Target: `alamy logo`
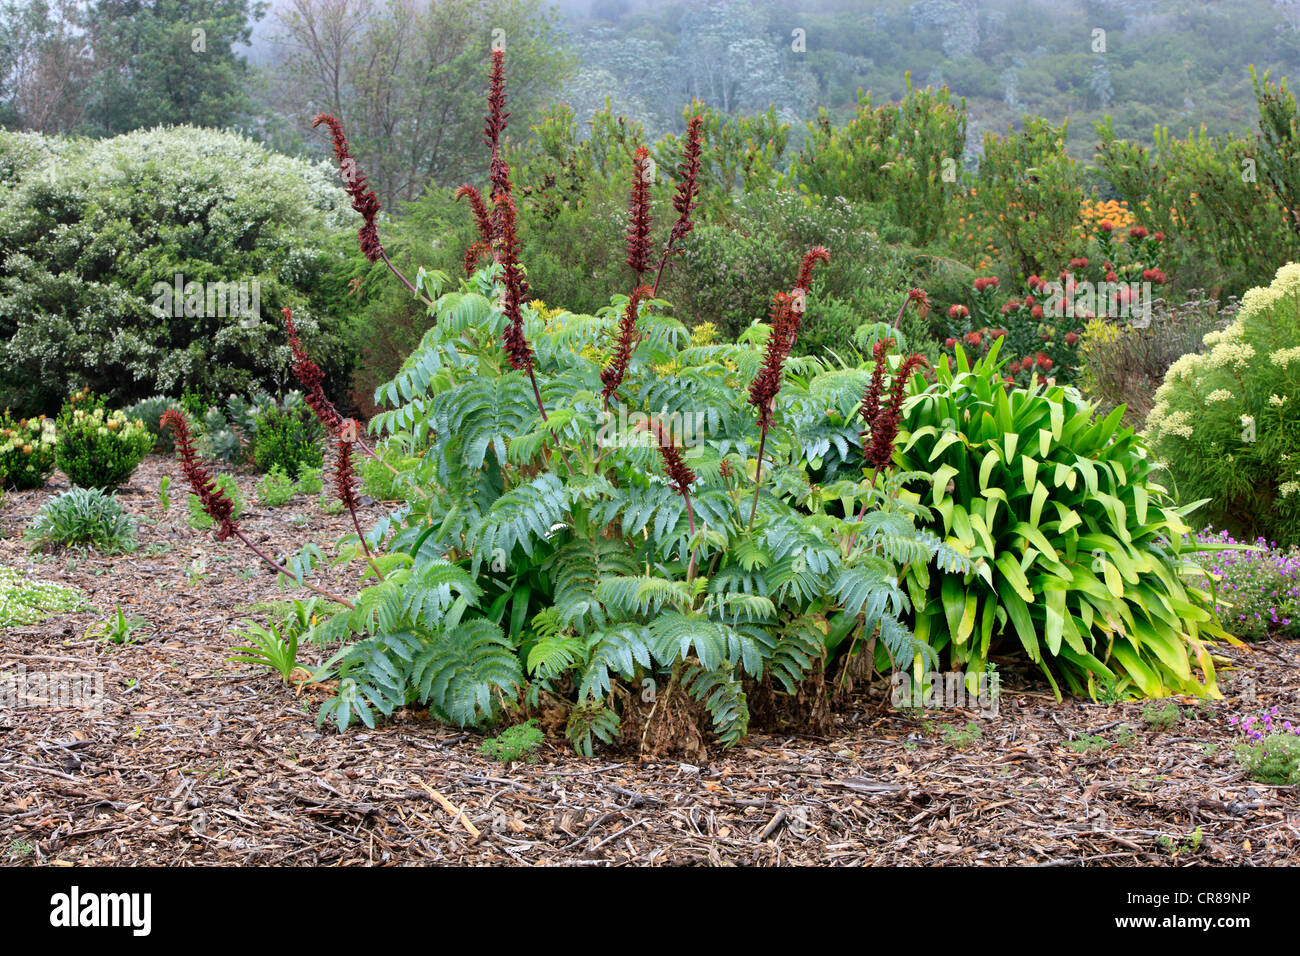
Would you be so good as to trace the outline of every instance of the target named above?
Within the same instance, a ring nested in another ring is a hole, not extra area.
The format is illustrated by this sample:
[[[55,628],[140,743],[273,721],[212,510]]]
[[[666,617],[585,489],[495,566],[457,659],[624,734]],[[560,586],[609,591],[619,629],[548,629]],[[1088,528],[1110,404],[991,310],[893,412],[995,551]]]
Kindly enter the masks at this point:
[[[58,928],[103,927],[130,927],[136,937],[148,936],[151,931],[151,893],[81,893],[78,886],[73,885],[68,893],[59,893],[51,896],[50,926]]]
[[[975,691],[968,688],[968,675],[958,672],[928,672],[921,684],[914,686],[910,674],[898,669],[891,675],[891,703],[894,708],[917,707],[932,709],[977,709],[982,717],[997,717],[1000,698],[1000,675],[983,673],[977,674]]]
[[[158,282],[153,285],[151,292],[155,299],[150,309],[157,318],[240,318],[242,327],[249,328],[256,325],[260,319],[260,281],[256,279],[226,282],[220,281],[185,281],[183,273],[176,273],[172,284]]]

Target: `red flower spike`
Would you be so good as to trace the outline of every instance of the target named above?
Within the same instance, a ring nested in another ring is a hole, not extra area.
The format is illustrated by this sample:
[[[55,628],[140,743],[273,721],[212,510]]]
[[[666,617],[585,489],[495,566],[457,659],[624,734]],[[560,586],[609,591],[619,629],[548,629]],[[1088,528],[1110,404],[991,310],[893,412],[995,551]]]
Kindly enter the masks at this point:
[[[335,474],[335,493],[338,500],[346,506],[350,512],[355,513],[359,505],[357,493],[357,480],[352,461],[352,442],[340,437],[336,443],[337,459]]]
[[[888,403],[880,407],[871,425],[871,442],[866,454],[867,461],[877,470],[883,470],[891,464],[901,416],[901,409],[905,396],[907,381],[916,370],[928,364],[922,355],[914,354],[904,359],[891,384]]]
[[[532,351],[523,331],[522,305],[529,291],[529,286],[519,259],[519,244],[517,232],[517,210],[512,195],[507,191],[494,196],[494,203],[500,218],[499,256],[503,267],[503,283],[505,287],[504,311],[507,322],[503,337],[510,364],[515,369],[532,369]]]
[[[683,460],[680,449],[676,446],[671,435],[663,427],[661,422],[655,418],[651,418],[638,424],[637,428],[649,431],[656,443],[664,463],[666,473],[675,491],[684,496],[688,496],[690,487],[697,479],[697,475]]]
[[[637,275],[637,285],[641,284],[643,275],[648,270],[652,248],[650,196],[651,162],[648,149],[642,145],[635,150],[633,166],[633,180],[629,203],[629,224],[626,236],[627,252],[626,262]]]
[[[681,162],[677,168],[677,182],[672,204],[678,216],[671,229],[660,260],[653,289],[655,295],[665,267],[670,257],[680,253],[676,244],[694,229],[694,223],[690,217],[698,202],[701,144],[702,117],[697,116],[692,118],[688,124]]]
[[[489,246],[493,239],[493,232],[490,214],[480,193],[473,185],[465,184],[456,189],[454,200],[458,202],[462,197],[467,197],[483,243]]]
[[[830,263],[830,252],[822,246],[816,246],[807,252],[803,258],[796,286],[806,292],[809,289],[815,264],[819,261]],[[913,294],[909,292],[909,300]]]
[[[608,365],[601,373],[601,379],[604,386],[602,394],[606,408],[625,377],[632,353],[638,339],[637,326],[638,309],[641,303],[652,296],[652,290],[646,286],[638,286],[629,298],[618,327],[617,341],[613,355]]]
[[[175,409],[168,409],[160,419],[160,428],[171,430],[180,456],[182,471],[205,513],[217,524],[217,540],[224,541],[238,533],[238,525],[233,516],[234,504],[214,481],[198,457],[195,444],[184,415]]]
[[[330,129],[334,150],[345,184],[345,189],[352,199],[352,208],[363,217],[363,225],[357,233],[361,248],[368,261],[373,263],[384,257],[384,249],[378,237],[375,219],[381,207],[376,195],[351,155],[348,143],[342,126],[338,119],[332,115],[322,113],[313,120],[313,128],[325,123]]]
[[[343,424],[342,418],[333,404],[325,395],[321,383],[324,377],[322,370],[307,354],[300,341],[292,317],[292,311],[286,307],[281,310],[284,316],[290,345],[295,361],[293,368],[295,376],[305,389],[304,401],[310,407],[324,426],[332,433],[337,433]]]
[[[791,326],[797,321],[792,312],[792,296],[783,292],[777,292],[774,297],[770,318],[772,330],[768,339],[764,361],[749,388],[749,401],[758,411],[760,428],[765,432],[771,425],[775,398],[782,385],[783,364],[794,342]]]

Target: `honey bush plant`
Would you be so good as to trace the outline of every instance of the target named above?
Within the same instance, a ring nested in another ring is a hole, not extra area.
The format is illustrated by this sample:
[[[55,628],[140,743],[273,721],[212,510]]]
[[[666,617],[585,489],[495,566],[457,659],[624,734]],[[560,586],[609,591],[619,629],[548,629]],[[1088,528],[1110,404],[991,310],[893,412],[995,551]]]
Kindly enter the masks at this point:
[[[568,707],[567,736],[581,752],[614,740],[635,708],[630,690],[649,677],[661,688],[649,722],[703,708],[721,742],[734,745],[748,729],[747,686],[791,693],[826,665],[828,652],[860,647],[874,636],[899,660],[928,656],[901,621],[909,601],[898,580],[900,562],[939,562],[955,571],[965,560],[915,525],[907,509],[890,506],[865,475],[818,489],[814,474],[864,442],[859,414],[897,416],[902,388],[884,393],[885,367],[843,369],[814,358],[791,358],[813,273],[830,255],[820,247],[790,259],[791,290],[775,294],[770,324],[758,323],[736,343],[699,344],[654,289],[693,224],[702,124],[690,124],[675,177],[674,220],[667,229],[653,223],[644,148],[627,157],[629,290],[592,316],[534,308],[517,254],[517,213],[507,166],[495,146],[504,124],[503,62],[495,56],[488,131],[493,145],[489,197],[463,189],[482,236],[466,255],[466,278],[454,286],[446,275],[420,274],[407,288],[428,302],[434,324],[394,380],[379,388],[372,430],[419,454],[393,467],[404,504],[367,531],[357,522],[351,553],[367,567],[365,586],[351,598],[321,592],[344,609],[312,629],[311,639],[336,649],[319,674],[337,679],[338,692],[320,714],[341,728],[415,702],[449,723],[484,726],[509,709],[535,706],[544,696]],[[379,457],[322,394],[320,371],[303,350],[287,317],[297,377],[338,446],[333,491],[356,520],[356,455]],[[179,439],[183,468],[222,538],[244,537],[230,503],[197,459],[192,439]],[[372,261],[388,263],[373,223],[378,204],[362,176],[349,187],[363,223],[361,248]],[[320,551],[310,547],[276,568],[287,581],[307,585]],[[341,164],[351,158],[339,124],[325,116]]]
[[[690,120],[674,173],[670,223],[657,223],[650,198],[657,173],[648,149],[629,143],[622,160],[628,188],[625,287],[588,315],[536,300],[520,255],[520,213],[502,140],[505,124],[504,54],[493,53],[486,138],[491,148],[487,189],[457,189],[478,234],[465,251],[462,278],[422,270],[412,281],[393,265],[375,227],[380,203],[353,161],[341,124],[323,115],[361,227],[357,239],[368,262],[389,270],[427,310],[432,325],[394,378],[377,389],[370,437],[336,411],[286,309],[285,325],[304,399],[335,442],[332,492],[354,523],[342,555],[364,569],[356,594],[333,594],[310,580],[323,552],[314,544],[280,562],[261,551],[242,531],[232,502],[200,462],[184,415],[167,412],[187,479],[221,539],[238,538],[290,584],[315,589],[337,612],[313,625],[308,638],[334,651],[315,676],[337,682],[318,718],[344,729],[416,704],[446,722],[478,727],[561,707],[571,745],[589,755],[597,744],[673,746],[703,714],[719,742],[734,746],[749,730],[753,694],[778,701],[826,694],[824,675],[868,662],[926,669],[943,649],[929,587],[938,588],[945,616],[953,587],[971,589],[992,562],[1011,579],[1015,550],[1003,543],[981,555],[945,522],[950,509],[930,458],[907,458],[895,444],[918,434],[904,416],[909,389],[924,389],[921,355],[893,354],[897,327],[910,306],[929,307],[925,292],[908,291],[893,324],[872,327],[870,360],[798,355],[815,275],[832,257],[822,246],[790,251],[785,279],[772,296],[769,315],[730,341],[705,328],[692,332],[657,290],[694,227],[703,156],[703,120]],[[1193,633],[1167,625],[1163,608],[1127,674],[1146,692],[1213,692],[1212,670]],[[358,463],[389,474],[398,506],[367,530],[358,516]],[[1025,619],[996,586],[980,625],[1024,631]],[[1001,379],[994,368],[982,386],[1001,395],[975,424],[1008,443]],[[1088,452],[1104,452],[1115,437],[1086,421]],[[1083,605],[1067,604],[1090,637],[1101,624]],[[1075,556],[1051,551],[1052,574],[1068,573]],[[1037,607],[1061,610],[1050,580]],[[1169,668],[1146,680],[1150,649]],[[1058,656],[1055,619],[1048,616],[1046,642]],[[1173,520],[1150,528],[1141,534],[1180,533]],[[1206,676],[1200,685],[1190,673],[1189,647]],[[918,640],[906,622],[915,615],[930,640]],[[1127,621],[1128,606],[1110,602],[1104,610]],[[656,692],[648,708],[640,697],[647,680]],[[1113,677],[1108,650],[1096,667]],[[933,505],[913,488],[936,488]],[[1157,559],[1136,557],[1143,574]],[[1168,566],[1148,571],[1163,584]],[[1080,626],[1070,623],[1067,652]]]

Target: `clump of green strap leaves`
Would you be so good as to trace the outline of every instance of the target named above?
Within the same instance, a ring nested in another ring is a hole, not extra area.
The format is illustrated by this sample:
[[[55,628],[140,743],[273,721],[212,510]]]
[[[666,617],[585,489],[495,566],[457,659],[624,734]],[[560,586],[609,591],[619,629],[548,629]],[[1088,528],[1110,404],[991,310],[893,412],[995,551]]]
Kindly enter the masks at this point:
[[[1001,637],[1018,643],[1056,689],[1058,676],[1071,692],[1096,694],[1099,687],[1133,688],[1147,696],[1179,694],[1218,696],[1209,644],[1215,637],[1232,640],[1215,619],[1204,573],[1189,557],[1197,546],[1184,519],[1199,503],[1177,507],[1153,477],[1156,464],[1141,438],[1120,424],[1123,407],[1100,419],[1074,389],[1037,382],[1032,387],[1006,389],[999,371],[998,344],[972,366],[959,348],[955,370],[941,365],[934,386],[915,380],[917,394],[907,404],[898,443],[901,467],[932,473],[909,486],[931,507],[924,524],[972,562],[965,575],[932,575],[924,565],[913,565],[906,584],[915,607],[915,635],[969,673],[982,672]]]

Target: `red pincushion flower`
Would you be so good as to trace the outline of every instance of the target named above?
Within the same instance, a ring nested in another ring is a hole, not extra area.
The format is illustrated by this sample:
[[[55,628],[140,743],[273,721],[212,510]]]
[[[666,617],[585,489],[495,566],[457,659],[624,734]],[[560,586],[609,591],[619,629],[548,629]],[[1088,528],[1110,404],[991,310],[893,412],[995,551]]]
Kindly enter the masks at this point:
[[[1088,259],[1085,257],[1077,257],[1071,259],[1069,265],[1069,269],[1082,269],[1088,267]]]
[[[972,345],[979,345],[981,341],[981,334],[977,331],[972,331],[964,337],[966,342]]]
[[[956,343],[956,339],[952,337],[946,338],[944,343],[946,348],[950,348],[954,347]]]
[[[1117,282],[1118,278],[1117,273],[1111,271],[1106,274],[1106,281],[1112,283]]]
[[[1076,332],[1070,331],[1064,337],[1067,345],[1074,346],[1077,342],[1079,337]]]
[[[1143,280],[1155,284],[1164,284],[1167,280],[1165,273],[1161,270],[1157,268],[1143,270],[1142,276]]]
[[[1162,232],[1155,232],[1152,237],[1156,242],[1164,241],[1166,235]]]
[[[948,313],[950,318],[957,319],[966,318],[969,314],[969,310],[963,304],[955,304],[950,307]]]
[[[974,280],[974,287],[976,291],[981,293],[990,289],[996,289],[998,285],[998,279],[994,276],[978,278]]]
[[[1038,367],[1046,371],[1052,367],[1053,363],[1050,357],[1040,352],[1037,357],[1037,363]]]
[[[1148,234],[1148,230],[1144,227],[1140,225],[1134,225],[1129,231],[1130,237],[1136,240],[1140,240],[1146,238]]]
[[[1114,223],[1109,220],[1103,220],[1098,227],[1101,231],[1108,234],[1113,232],[1116,227]]]

